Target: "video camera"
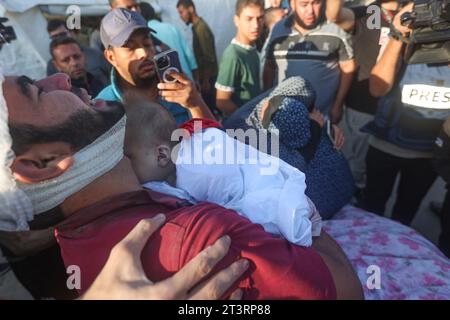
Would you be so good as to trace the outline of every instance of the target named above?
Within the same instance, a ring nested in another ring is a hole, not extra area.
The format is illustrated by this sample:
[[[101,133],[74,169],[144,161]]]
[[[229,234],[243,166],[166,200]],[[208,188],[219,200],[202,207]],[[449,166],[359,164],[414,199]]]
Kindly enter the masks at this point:
[[[404,13],[401,18],[402,25],[407,25],[413,29],[409,37],[406,41],[408,45],[405,54],[405,59],[408,64],[412,64],[425,63],[429,64],[434,63],[450,63],[450,0],[414,0],[415,5],[413,12]]]
[[[10,43],[11,41],[16,39],[16,35],[12,26],[5,26],[4,23],[8,21],[8,19],[4,17],[0,17],[0,51],[2,47],[5,43]]]

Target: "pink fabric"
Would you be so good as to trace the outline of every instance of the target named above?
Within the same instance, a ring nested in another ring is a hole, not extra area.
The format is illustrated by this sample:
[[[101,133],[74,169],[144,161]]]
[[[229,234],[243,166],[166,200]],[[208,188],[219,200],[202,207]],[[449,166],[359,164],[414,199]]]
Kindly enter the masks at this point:
[[[366,299],[370,300],[417,299],[423,300],[450,299],[450,261],[440,252],[436,246],[412,229],[390,220],[364,211],[351,206],[346,206],[330,221],[323,221],[323,227],[341,246],[354,266],[363,285]],[[367,274],[367,268],[372,265],[378,266],[381,270],[381,290],[369,290],[366,284],[368,279],[372,274]]]

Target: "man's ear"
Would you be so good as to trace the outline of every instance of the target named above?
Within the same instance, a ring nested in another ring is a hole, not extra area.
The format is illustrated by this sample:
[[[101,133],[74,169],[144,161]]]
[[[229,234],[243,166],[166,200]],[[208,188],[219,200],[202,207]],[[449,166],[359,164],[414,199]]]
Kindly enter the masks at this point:
[[[54,67],[58,72],[62,72],[60,68],[58,66],[54,59],[51,60]]]
[[[109,63],[115,67],[116,67],[115,61],[115,57],[114,54],[113,49],[109,48],[106,48],[104,51],[104,56],[105,58]]]
[[[171,162],[171,148],[167,145],[158,145],[156,148],[157,156],[158,166],[164,168],[168,166]]]
[[[16,157],[11,168],[15,178],[22,183],[33,184],[52,179],[60,176],[66,172],[72,165],[74,161],[73,157],[73,153],[70,146],[65,143],[57,142],[59,143],[49,143],[33,145],[23,154]]]
[[[239,17],[236,15],[234,15],[233,20],[236,27],[237,28],[239,28]]]

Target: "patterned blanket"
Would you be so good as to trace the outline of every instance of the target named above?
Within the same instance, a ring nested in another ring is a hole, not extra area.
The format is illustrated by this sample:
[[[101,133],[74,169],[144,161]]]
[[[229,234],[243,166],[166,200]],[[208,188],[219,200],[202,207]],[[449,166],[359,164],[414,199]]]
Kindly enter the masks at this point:
[[[421,300],[450,299],[450,261],[429,241],[412,229],[390,220],[364,211],[351,206],[346,206],[329,221],[324,221],[324,228],[341,246],[354,266],[363,285],[366,299],[371,300]],[[379,285],[376,284],[379,278]]]

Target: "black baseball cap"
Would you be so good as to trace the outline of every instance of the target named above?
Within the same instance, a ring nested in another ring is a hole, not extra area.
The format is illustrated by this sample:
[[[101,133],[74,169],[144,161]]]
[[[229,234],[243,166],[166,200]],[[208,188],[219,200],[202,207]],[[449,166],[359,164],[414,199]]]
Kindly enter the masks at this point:
[[[148,27],[147,22],[139,13],[123,8],[119,8],[112,10],[102,19],[100,33],[101,40],[105,48],[114,47],[120,47],[124,46],[134,32],[141,29],[150,32],[155,32],[154,30]]]

